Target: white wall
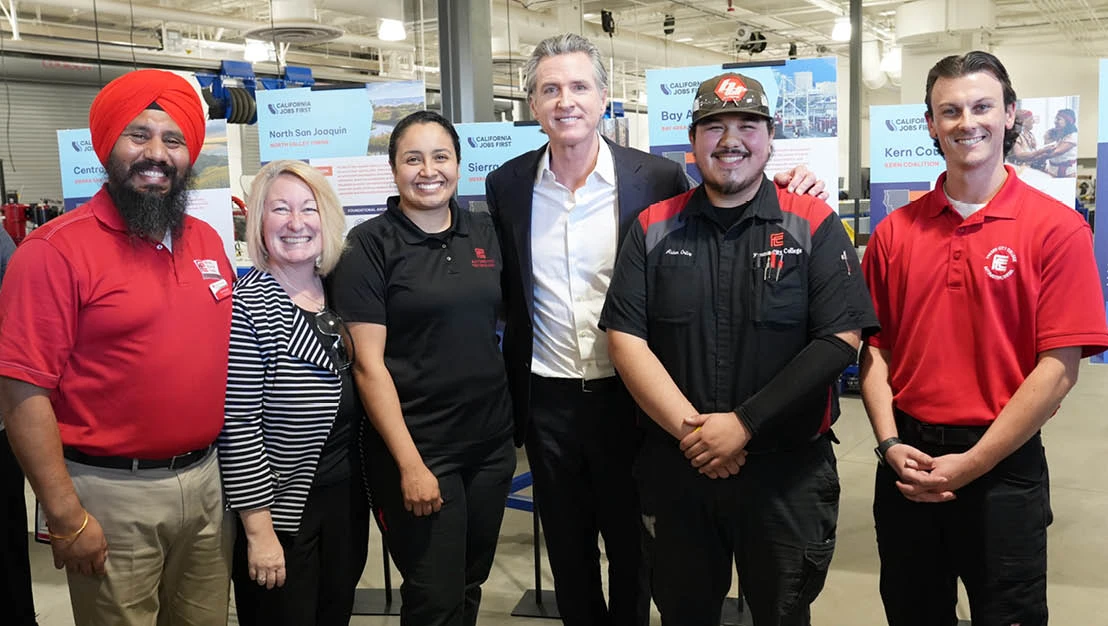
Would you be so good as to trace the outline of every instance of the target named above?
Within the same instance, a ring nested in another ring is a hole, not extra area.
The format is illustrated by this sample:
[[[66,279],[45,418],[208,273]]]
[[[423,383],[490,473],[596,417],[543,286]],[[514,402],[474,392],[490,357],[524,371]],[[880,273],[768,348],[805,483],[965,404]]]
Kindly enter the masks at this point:
[[[647,114],[643,113],[626,112],[624,116],[628,119],[629,137],[629,143],[631,147],[647,152],[650,152],[649,136],[649,123]]]

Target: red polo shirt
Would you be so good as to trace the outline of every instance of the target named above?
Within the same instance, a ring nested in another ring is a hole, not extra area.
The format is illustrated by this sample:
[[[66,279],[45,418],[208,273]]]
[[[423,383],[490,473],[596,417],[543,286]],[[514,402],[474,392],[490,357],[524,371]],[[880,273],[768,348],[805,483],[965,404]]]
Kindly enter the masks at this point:
[[[172,253],[162,245],[130,236],[105,188],[86,204],[36,229],[15,252],[0,291],[0,375],[52,390],[51,402],[58,421],[62,442],[90,454],[158,459],[209,446],[222,428],[227,367],[230,312],[230,285],[234,275],[217,233],[204,222],[187,216],[182,236],[174,241]]]
[[[870,345],[891,351],[890,376],[896,407],[924,422],[949,425],[986,425],[992,422],[1035,366],[1038,354],[1054,348],[1081,346],[1086,357],[1108,349],[1108,328],[1093,250],[1091,229],[1078,213],[1019,180],[1012,168],[1006,166],[1009,176],[998,193],[986,206],[965,220],[950,206],[943,189],[944,172],[929,194],[890,214],[875,230],[863,259],[863,270],[881,326],[880,332],[868,339]]]

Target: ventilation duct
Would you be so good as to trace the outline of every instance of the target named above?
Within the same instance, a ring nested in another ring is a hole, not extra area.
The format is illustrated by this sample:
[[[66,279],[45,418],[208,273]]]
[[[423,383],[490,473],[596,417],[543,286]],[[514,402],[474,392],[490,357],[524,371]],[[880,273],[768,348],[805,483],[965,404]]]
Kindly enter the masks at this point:
[[[294,44],[317,44],[335,40],[345,34],[341,28],[323,24],[318,21],[312,0],[270,0],[271,23],[245,32],[243,38]]]
[[[901,44],[916,44],[936,42],[948,36],[982,31],[990,32],[996,28],[996,13],[994,0],[975,0],[971,2],[964,0],[917,0],[900,5],[896,10],[896,41]]]
[[[872,90],[879,89],[886,85],[887,79],[886,74],[881,68],[880,43],[876,40],[871,40],[862,42],[861,54],[862,52],[861,75],[862,81],[865,86]]]

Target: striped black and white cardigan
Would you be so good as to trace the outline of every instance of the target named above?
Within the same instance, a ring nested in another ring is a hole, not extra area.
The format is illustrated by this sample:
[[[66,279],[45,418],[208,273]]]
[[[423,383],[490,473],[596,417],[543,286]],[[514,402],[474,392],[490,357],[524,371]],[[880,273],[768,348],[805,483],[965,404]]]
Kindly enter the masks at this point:
[[[225,425],[217,441],[227,506],[234,511],[269,507],[275,530],[296,533],[318,465],[321,451],[334,422],[341,396],[341,379],[332,371],[332,363],[306,319],[272,275],[254,268],[234,285],[228,375],[225,409]]]

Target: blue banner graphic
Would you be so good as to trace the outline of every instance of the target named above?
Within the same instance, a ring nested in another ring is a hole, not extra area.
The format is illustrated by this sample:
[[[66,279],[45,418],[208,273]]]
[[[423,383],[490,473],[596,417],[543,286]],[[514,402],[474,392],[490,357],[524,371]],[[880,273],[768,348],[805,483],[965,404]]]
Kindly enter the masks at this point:
[[[258,112],[258,131],[261,159],[263,163],[279,159],[307,159],[313,157],[333,157],[363,155],[367,153],[373,119],[373,109],[365,87],[345,89],[313,90],[309,88],[298,88],[260,91],[256,93]]]
[[[870,106],[870,231],[892,211],[905,205],[929,191],[937,178],[945,169],[945,162],[935,146],[927,128],[924,105],[920,104]]]
[[[538,123],[516,124],[511,122],[487,123],[463,123],[455,125],[461,141],[460,174],[457,193],[460,204],[465,207],[476,201],[483,203],[485,198],[485,180],[488,174],[507,161],[521,154],[538,148],[548,142]]]
[[[89,129],[57,130],[64,210],[69,211],[90,199],[101,187],[107,178],[107,173],[94,152]]]

